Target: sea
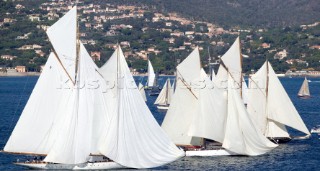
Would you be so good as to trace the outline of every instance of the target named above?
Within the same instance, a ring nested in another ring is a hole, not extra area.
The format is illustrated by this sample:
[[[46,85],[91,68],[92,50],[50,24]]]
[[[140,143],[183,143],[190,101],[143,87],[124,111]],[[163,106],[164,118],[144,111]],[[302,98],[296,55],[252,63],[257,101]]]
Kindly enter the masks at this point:
[[[216,157],[185,157],[164,166],[153,168],[148,170],[232,170],[279,170],[283,171],[290,170],[320,170],[320,138],[318,134],[313,134],[309,139],[301,140],[293,140],[287,144],[283,144],[266,154],[258,156],[238,156]],[[23,77],[0,77],[0,149],[2,150],[12,131],[37,81],[38,76],[25,76]],[[296,96],[304,79],[301,77],[292,77],[294,78],[281,77],[280,79],[292,101],[309,130],[313,127],[320,124],[320,78],[307,78],[310,80],[309,85],[312,98],[306,99],[301,99]],[[22,161],[31,156],[25,156],[0,153],[0,170],[28,170],[28,168],[17,166],[12,163],[18,160]],[[159,111],[154,104],[156,96],[149,96],[147,92],[147,104],[158,123],[161,124],[166,114],[164,111]],[[168,77],[173,81],[175,77],[161,76],[158,83],[162,86]],[[139,77],[135,77],[136,82],[146,82],[146,77]],[[289,128],[290,134],[295,135],[302,135],[302,134]]]

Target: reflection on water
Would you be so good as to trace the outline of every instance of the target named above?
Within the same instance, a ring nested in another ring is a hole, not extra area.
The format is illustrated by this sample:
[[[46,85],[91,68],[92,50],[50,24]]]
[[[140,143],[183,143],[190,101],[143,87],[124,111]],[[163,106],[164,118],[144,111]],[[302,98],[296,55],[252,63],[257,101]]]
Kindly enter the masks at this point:
[[[220,157],[186,157],[167,165],[149,170],[260,170],[319,170],[320,162],[320,141],[318,135],[313,134],[311,138],[306,140],[293,140],[287,144],[282,144],[271,152],[263,155],[250,157],[244,156]],[[4,145],[12,131],[35,84],[37,77],[0,77],[0,148],[3,149]],[[320,82],[320,78],[312,78],[312,82],[309,84],[312,98],[304,100],[298,98],[297,94],[304,78],[281,78],[282,83],[300,114],[309,129],[316,125],[320,125],[320,85],[316,82]],[[25,156],[17,156],[0,153],[0,170],[21,170],[26,168],[13,165],[12,162],[15,162],[18,158],[22,160]],[[165,115],[165,111],[159,111],[153,104],[157,96],[148,96],[147,104],[155,117],[159,124],[161,124]],[[135,77],[136,82],[146,82],[146,77]],[[168,77],[160,77],[159,84],[162,86]],[[289,128],[290,133],[294,135],[300,135],[302,134]],[[170,77],[172,82],[175,77]]]

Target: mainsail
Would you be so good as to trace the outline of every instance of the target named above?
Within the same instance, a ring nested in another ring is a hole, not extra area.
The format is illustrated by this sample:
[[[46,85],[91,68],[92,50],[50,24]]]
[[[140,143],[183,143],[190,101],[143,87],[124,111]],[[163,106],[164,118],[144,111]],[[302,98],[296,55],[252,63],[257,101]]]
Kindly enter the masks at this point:
[[[169,105],[173,94],[173,88],[171,86],[170,79],[168,78],[165,83],[162,90],[161,91],[156,100],[154,104],[165,105]]]
[[[155,74],[153,67],[149,59],[148,62],[148,75],[147,86],[150,87],[154,86],[155,80],[156,75]]]
[[[100,68],[100,71],[106,81],[115,83],[115,85],[108,91],[114,95],[105,100],[108,101],[116,101],[116,105],[112,108],[108,109],[107,113],[110,114],[110,122],[106,125],[104,130],[106,130],[101,137],[99,144],[99,151],[113,160],[120,164],[128,167],[141,168],[146,168],[159,166],[171,162],[184,155],[184,153],[178,149],[160,127],[152,115],[141,95],[130,72],[122,51],[119,46],[107,63]]]
[[[265,62],[263,66],[250,78],[249,85],[248,110],[250,115],[254,119],[258,126],[265,136],[270,137],[290,137],[285,127],[285,125],[289,126],[302,132],[308,135],[310,134],[307,128],[304,123],[290,99],[278,78],[269,62]]]
[[[301,87],[298,93],[298,96],[303,97],[309,97],[310,95],[309,87],[307,78],[305,76],[305,78]]]

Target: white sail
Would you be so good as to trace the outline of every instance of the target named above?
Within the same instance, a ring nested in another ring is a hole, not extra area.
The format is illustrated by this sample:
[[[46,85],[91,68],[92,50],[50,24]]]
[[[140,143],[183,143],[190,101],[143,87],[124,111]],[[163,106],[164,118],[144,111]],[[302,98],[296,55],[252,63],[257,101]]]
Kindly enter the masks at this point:
[[[248,102],[248,87],[246,81],[245,82],[243,75],[242,78],[242,97],[244,104],[247,104]]]
[[[93,107],[93,90],[88,88],[87,84],[91,78],[95,78],[96,67],[83,45],[80,45],[78,62],[76,62],[77,57],[76,50],[77,43],[76,40],[76,7],[71,10],[50,28],[47,33],[55,49],[57,56],[51,53],[47,66],[49,69],[41,75],[37,84],[21,116],[15,129],[17,132],[13,131],[12,139],[18,139],[26,145],[25,149],[21,149],[24,145],[20,147],[10,147],[11,140],[8,141],[8,151],[15,151],[47,154],[45,161],[57,163],[71,164],[82,163],[86,162],[90,153],[91,143],[91,130]],[[77,74],[78,79],[75,80]],[[28,143],[26,141],[33,141]]]
[[[53,53],[51,53],[39,78],[22,113],[9,139],[4,148],[4,151],[13,152],[31,153],[40,154],[47,154],[51,147],[56,137],[56,133],[52,131],[51,126],[57,118],[57,111],[59,106],[60,100],[63,96],[63,92],[68,91],[63,85],[64,81],[68,79]]]
[[[140,82],[138,88],[145,102],[146,100],[147,102],[146,94],[144,88],[144,87]]]
[[[167,112],[163,122],[162,127],[173,141],[175,144],[184,145],[202,145],[203,143],[201,138],[192,137],[188,135],[190,125],[193,121],[193,119],[198,112],[198,92],[194,85],[199,81],[201,67],[200,62],[200,58],[198,48],[196,48],[186,59],[177,66],[177,70],[176,89],[174,93],[173,97],[171,101],[170,107]]]
[[[82,44],[80,44],[80,48],[77,77],[76,84],[72,87],[64,94],[65,98],[60,101],[61,103],[57,112],[59,117],[53,126],[53,129],[57,129],[57,136],[53,145],[47,155],[44,161],[58,163],[71,164],[84,163],[88,161],[91,150],[92,125],[92,121],[94,110],[94,97],[95,93],[94,88],[90,84],[99,76],[96,71],[96,67],[88,53]]]
[[[124,166],[136,168],[147,168],[154,167],[166,164],[184,156],[184,153],[177,148],[159,126],[146,105],[136,85],[125,60],[122,50],[118,47],[117,49],[105,65],[100,68],[100,72],[107,81],[113,82],[117,85],[110,90],[109,93],[115,93],[114,96],[110,96],[106,101],[116,101],[117,105],[107,111],[111,119],[109,123],[106,123],[105,128],[106,132],[102,136],[99,143],[99,151],[114,161]]]
[[[241,87],[242,77],[242,60],[240,48],[240,41],[239,36],[228,50],[221,58],[222,61],[228,71],[231,75],[234,80],[237,84],[239,88]]]
[[[263,136],[259,129],[256,128],[254,124],[251,120],[244,105],[240,96],[237,91],[237,86],[235,86],[234,81],[229,73],[228,84],[228,108],[226,125],[225,136],[223,143],[223,147],[231,151],[239,154],[248,155],[258,155],[263,154],[271,150],[278,146],[273,143]]]
[[[70,81],[74,81],[75,77],[76,57],[77,49],[76,51],[77,31],[77,10],[76,6],[75,6],[61,18],[55,23],[52,26],[48,28],[47,33],[48,37],[63,66],[64,66],[67,72],[70,76]]]
[[[254,121],[261,132],[265,134],[267,127],[267,122],[268,124],[267,117],[267,99],[266,95],[267,81],[267,65],[263,65],[255,74],[250,77],[248,82],[249,82],[247,109],[250,116]]]
[[[298,96],[310,96],[309,85],[308,84],[308,80],[306,78],[306,76],[301,87],[298,93]]]
[[[276,75],[269,62],[267,62],[268,64],[268,69],[269,73],[268,74],[269,78],[268,95],[267,93],[268,99],[268,118],[283,124],[291,127],[305,133],[309,135],[310,133],[297,111],[288,95],[282,85],[280,81]]]
[[[265,136],[270,137],[290,137],[284,125],[286,125],[305,133],[310,134],[286,92],[271,66],[269,62],[266,62],[259,70],[258,72],[251,77],[250,82],[249,94],[248,105],[248,110],[250,115],[254,118],[258,125],[260,129],[264,132]]]
[[[165,83],[163,87],[154,104],[165,105],[169,105],[173,94],[173,88],[171,86],[170,79],[168,78]]]
[[[208,139],[214,140],[222,143],[224,138],[224,130],[226,117],[227,116],[223,114],[226,113],[226,108],[223,108],[224,103],[220,98],[224,96],[224,92],[217,89],[212,82],[203,69],[201,71],[201,80],[199,83],[198,92],[199,90],[199,99],[198,97],[199,110],[193,118],[193,122],[190,126],[189,132],[189,136],[202,137]]]
[[[147,86],[150,87],[154,86],[155,79],[156,75],[155,75],[153,67],[149,59],[148,62],[148,75]]]

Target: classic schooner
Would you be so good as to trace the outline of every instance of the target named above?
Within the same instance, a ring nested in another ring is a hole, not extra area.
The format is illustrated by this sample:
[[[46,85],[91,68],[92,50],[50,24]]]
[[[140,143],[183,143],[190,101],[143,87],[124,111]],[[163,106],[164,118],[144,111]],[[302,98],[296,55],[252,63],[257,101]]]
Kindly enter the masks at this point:
[[[301,98],[305,99],[310,98],[310,94],[308,82],[307,78],[305,76],[305,78],[301,87],[298,93],[298,97]]]
[[[235,83],[235,76],[221,66],[217,75],[215,81],[224,80],[219,82],[219,86],[213,85],[210,79],[201,67],[198,48],[196,48],[186,59],[177,66],[177,72],[176,89],[174,94],[168,111],[162,124],[162,127],[176,144],[181,147],[186,151],[186,156],[210,156],[233,155],[258,155],[263,154],[271,150],[277,146],[262,135],[248,116],[246,109],[240,95],[239,87]],[[236,54],[232,53],[238,44],[234,44],[228,51],[223,58],[228,59]],[[235,72],[239,77],[239,81],[242,82],[241,73]],[[207,143],[214,141],[216,143]]]
[[[267,137],[271,140],[277,143],[282,143],[290,141],[292,138],[289,134],[285,126],[289,126],[306,134],[307,138],[310,134],[310,133],[304,123],[285,90],[277,76],[274,71],[270,63],[267,60],[260,69],[249,79],[248,108],[249,113],[256,123],[260,130]]]
[[[120,47],[119,47],[105,65],[99,70],[79,39],[77,19],[77,8],[75,6],[47,30],[47,34],[54,49],[47,61],[45,67],[36,84],[31,95],[11,135],[4,148],[3,152],[37,156],[44,156],[43,161],[31,162],[19,162],[14,164],[40,169],[99,169],[134,168],[149,168],[164,165],[184,156],[183,152],[174,145],[158,124],[147,107],[132,77]]]

